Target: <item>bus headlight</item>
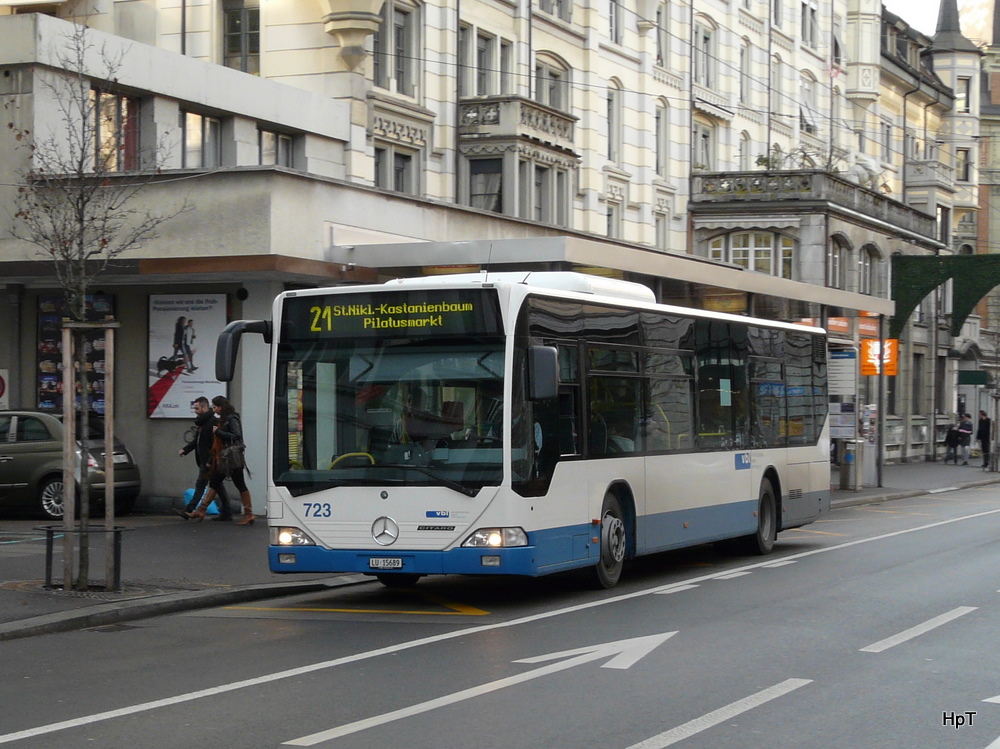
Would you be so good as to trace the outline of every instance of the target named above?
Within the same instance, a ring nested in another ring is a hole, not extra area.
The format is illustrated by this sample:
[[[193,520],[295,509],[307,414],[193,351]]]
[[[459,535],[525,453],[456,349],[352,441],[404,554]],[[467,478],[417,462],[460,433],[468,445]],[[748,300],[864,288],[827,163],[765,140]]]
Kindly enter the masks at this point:
[[[270,527],[270,544],[273,546],[298,546],[315,545],[315,543],[305,532],[298,528],[294,527]]]
[[[488,528],[478,529],[463,542],[462,547],[489,548],[527,546],[528,542],[526,532],[521,527],[512,527],[508,528]]]

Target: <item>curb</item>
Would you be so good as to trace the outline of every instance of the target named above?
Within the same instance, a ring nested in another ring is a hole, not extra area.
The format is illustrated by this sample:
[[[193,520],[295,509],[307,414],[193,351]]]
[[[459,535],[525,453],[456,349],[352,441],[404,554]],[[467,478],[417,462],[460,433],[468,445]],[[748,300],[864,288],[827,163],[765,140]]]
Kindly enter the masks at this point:
[[[948,487],[896,490],[892,490],[883,494],[873,494],[842,499],[831,499],[831,509],[835,509],[894,500],[911,497],[955,491],[1000,483],[1000,476],[996,477],[961,483]]]
[[[290,596],[374,582],[372,578],[362,575],[346,575],[318,581],[262,584],[239,586],[224,590],[209,590],[172,593],[144,599],[104,603],[82,609],[43,615],[22,620],[0,624],[0,642],[45,634],[56,633],[107,625],[186,611],[253,601],[269,598]]]

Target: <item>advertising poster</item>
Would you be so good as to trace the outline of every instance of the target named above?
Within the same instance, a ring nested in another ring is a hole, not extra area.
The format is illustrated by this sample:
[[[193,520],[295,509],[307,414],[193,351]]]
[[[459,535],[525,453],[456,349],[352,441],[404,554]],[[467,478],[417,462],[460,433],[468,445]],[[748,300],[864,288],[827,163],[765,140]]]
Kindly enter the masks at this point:
[[[186,295],[150,295],[149,300],[148,362],[148,417],[193,419],[192,402],[201,395],[210,399],[217,395],[227,395],[227,384],[216,380],[214,363],[216,341],[227,323],[227,296],[223,293],[201,293]]]
[[[38,341],[36,354],[37,368],[37,408],[50,412],[62,412],[64,385],[62,368],[62,319],[67,316],[63,295],[39,295],[38,300]],[[103,415],[105,410],[104,396],[105,382],[104,331],[98,329],[85,332],[85,345],[87,377],[86,394],[77,393],[77,405],[85,396],[87,405],[92,411]],[[86,322],[99,322],[115,315],[113,295],[95,294],[86,296]]]

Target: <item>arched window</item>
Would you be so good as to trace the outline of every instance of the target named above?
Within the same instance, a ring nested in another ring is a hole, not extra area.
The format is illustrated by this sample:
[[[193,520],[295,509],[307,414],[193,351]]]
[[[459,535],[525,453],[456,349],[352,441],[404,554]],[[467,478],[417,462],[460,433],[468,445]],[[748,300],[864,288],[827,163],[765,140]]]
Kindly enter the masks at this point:
[[[817,80],[807,71],[803,71],[800,76],[799,103],[800,127],[801,132],[813,135],[819,134],[819,119],[816,109],[816,100]]]
[[[707,18],[700,17],[695,20],[694,35],[693,62],[694,82],[710,89],[715,84],[716,59],[715,46],[715,28]]]
[[[613,78],[609,83],[607,91],[607,113],[608,143],[607,156],[610,161],[616,164],[620,164],[622,160],[623,103],[623,93],[620,83]]]
[[[741,171],[749,171],[751,167],[751,137],[748,132],[744,131],[740,135],[738,161],[738,169]]]
[[[859,254],[858,263],[859,263],[858,292],[869,295],[877,295],[880,290],[880,266],[881,254],[875,245],[865,245]]]
[[[779,233],[763,231],[737,232],[717,236],[708,242],[708,258],[733,264],[755,272],[791,279],[793,275],[793,267],[796,242],[793,237]]]
[[[655,155],[656,173],[658,177],[665,178],[669,175],[670,126],[670,109],[666,101],[661,100],[657,105],[655,120]]]
[[[662,2],[657,6],[656,15],[657,65],[665,68],[669,66],[670,22],[670,6],[669,2]]]
[[[850,248],[846,240],[839,236],[833,236],[829,242],[827,260],[827,286],[839,289],[846,289],[847,283],[847,271]]]
[[[771,60],[771,65],[769,73],[769,85],[771,90],[770,97],[771,103],[770,105],[773,112],[780,113],[785,109],[783,94],[782,75],[782,60],[780,55],[774,55]]]
[[[741,104],[751,104],[751,83],[752,79],[751,56],[751,46],[749,40],[744,39],[741,44],[739,55],[739,100]]]
[[[692,157],[692,169],[709,170],[715,169],[716,163],[716,128],[714,123],[704,117],[696,115],[693,122],[692,145],[693,150]]]
[[[535,100],[541,103],[562,111],[570,111],[570,67],[556,57],[540,53],[536,55],[535,72]]]

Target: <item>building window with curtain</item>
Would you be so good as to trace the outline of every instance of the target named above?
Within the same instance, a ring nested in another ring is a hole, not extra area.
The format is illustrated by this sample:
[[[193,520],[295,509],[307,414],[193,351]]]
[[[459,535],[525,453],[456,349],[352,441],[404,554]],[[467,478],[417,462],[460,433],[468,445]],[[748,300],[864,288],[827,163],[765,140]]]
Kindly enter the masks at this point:
[[[94,172],[115,172],[136,170],[140,167],[139,152],[139,99],[92,90],[90,96],[94,114]]]
[[[470,205],[475,208],[499,213],[503,213],[503,158],[470,159],[469,166]]]
[[[223,22],[224,36],[223,45],[225,66],[258,76],[260,72],[260,10],[258,0],[223,0]]]
[[[735,232],[713,238],[708,242],[708,257],[713,260],[730,263],[755,272],[789,279],[793,278],[793,266],[796,244],[794,237],[773,232],[754,231],[750,232]]]

